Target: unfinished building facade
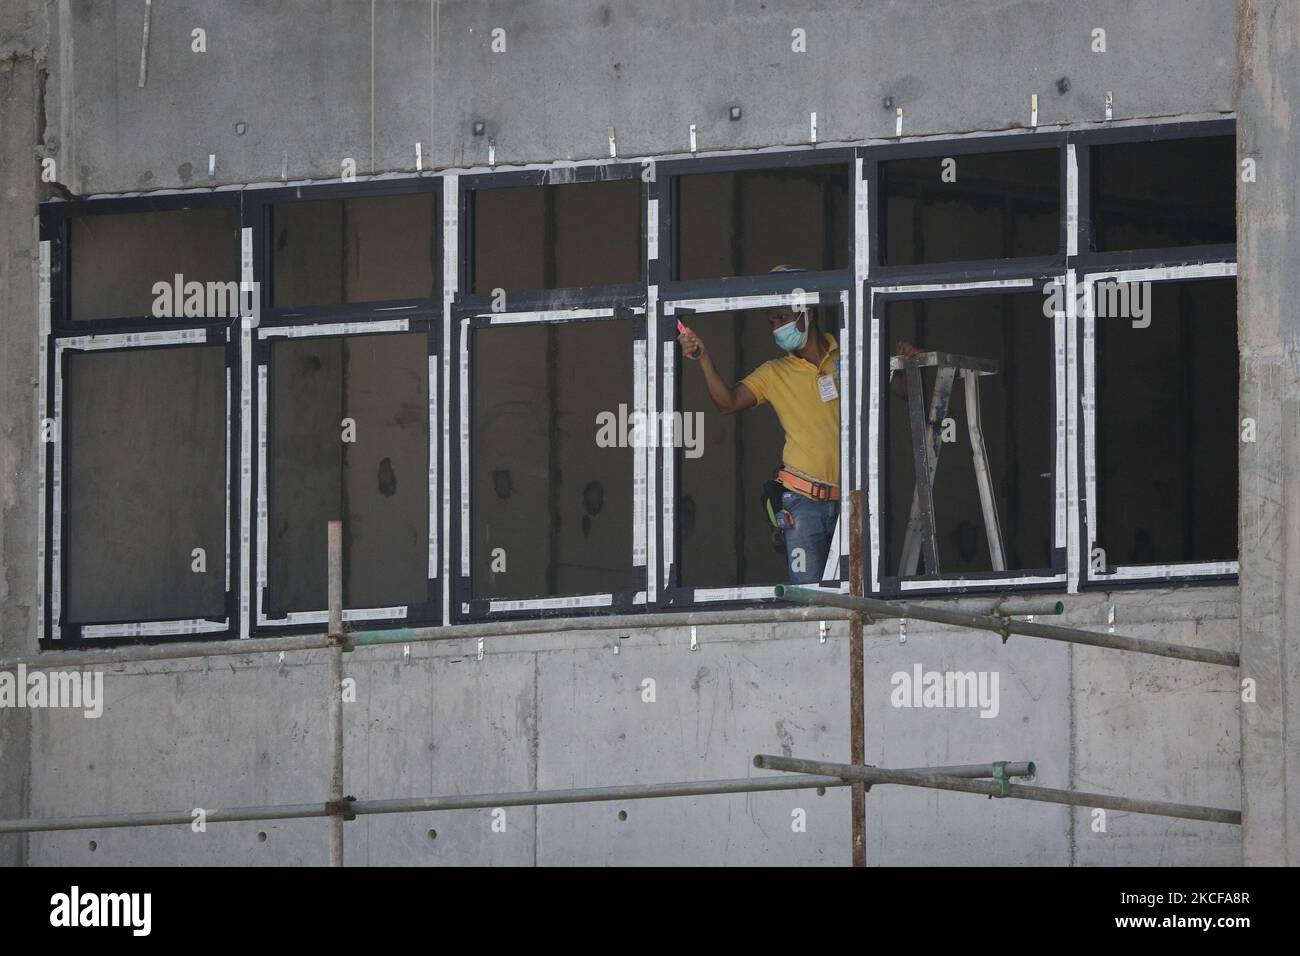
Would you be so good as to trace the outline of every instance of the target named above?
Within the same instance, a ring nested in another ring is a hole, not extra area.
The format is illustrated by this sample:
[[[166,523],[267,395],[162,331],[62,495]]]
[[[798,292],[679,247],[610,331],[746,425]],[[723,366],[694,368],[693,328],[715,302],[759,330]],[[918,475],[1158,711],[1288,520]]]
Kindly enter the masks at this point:
[[[841,509],[819,587],[948,607],[1001,596],[1060,599],[1070,625],[1240,653],[1236,668],[882,621],[866,628],[865,762],[890,768],[1033,759],[1044,785],[1242,809],[1242,826],[904,790],[874,790],[868,799],[867,860],[883,864],[1294,864],[1300,845],[1300,761],[1291,761],[1300,634],[1297,373],[1292,176],[1300,161],[1287,110],[1297,90],[1300,12],[1284,0],[1041,3],[844,2],[799,12],[686,3],[659,12],[624,3],[167,4],[141,50],[142,5],[17,1],[0,53],[4,291],[3,658],[167,642],[233,642],[319,633],[327,623],[326,522],[343,521],[344,623],[365,632],[532,620],[553,622],[542,634],[358,648],[347,657],[347,790],[368,798],[743,777],[755,752],[844,762],[849,754],[847,626],[745,622],[788,579],[787,554],[760,501],[789,437],[770,407],[722,416],[676,338],[689,327],[730,382],[779,355],[767,322],[772,309],[811,310],[834,346]],[[326,656],[310,652],[110,666],[102,718],[52,709],[0,709],[0,818],[316,800],[326,774],[319,696]],[[833,789],[509,809],[504,827],[483,810],[371,817],[347,825],[350,863],[848,863],[849,793]],[[183,828],[0,835],[4,863],[323,863],[323,822],[230,823],[199,838]],[[900,705],[892,689],[915,671],[998,676],[994,708]],[[566,620],[733,611],[728,625],[572,630]],[[863,572],[852,574],[849,492],[861,492]],[[309,93],[276,83],[273,59],[313,79]],[[555,56],[578,36],[591,55],[561,70]],[[728,52],[701,62],[698,43]]]

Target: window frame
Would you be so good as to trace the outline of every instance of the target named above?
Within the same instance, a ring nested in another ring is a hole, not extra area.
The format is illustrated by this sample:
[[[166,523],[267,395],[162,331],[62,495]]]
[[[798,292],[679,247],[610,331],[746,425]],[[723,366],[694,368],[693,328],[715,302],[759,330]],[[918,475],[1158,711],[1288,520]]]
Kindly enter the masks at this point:
[[[668,368],[663,352],[676,334],[664,324],[671,312],[693,300],[777,296],[794,287],[841,296],[841,342],[848,379],[841,391],[842,427],[849,425],[850,454],[842,464],[844,493],[861,488],[868,500],[867,535],[877,534],[882,456],[870,437],[871,403],[879,401],[879,313],[875,298],[935,285],[1008,281],[1030,277],[1063,277],[1066,283],[1065,410],[1068,441],[1065,502],[1067,590],[1230,582],[1236,579],[1236,561],[1171,567],[1167,575],[1089,578],[1089,507],[1095,507],[1095,461],[1090,461],[1084,404],[1095,400],[1095,356],[1075,294],[1080,285],[1107,274],[1160,269],[1165,276],[1212,277],[1215,269],[1236,269],[1236,243],[1104,253],[1092,251],[1091,149],[1112,143],[1237,135],[1235,116],[1205,120],[1117,123],[1094,128],[1022,130],[945,139],[937,137],[833,147],[799,146],[715,155],[552,163],[528,168],[399,173],[340,182],[258,185],[46,201],[40,206],[39,415],[61,427],[59,365],[71,339],[145,335],[148,342],[200,329],[222,338],[231,357],[227,497],[231,586],[241,593],[227,631],[194,638],[246,637],[259,628],[255,606],[257,527],[254,518],[257,438],[255,353],[269,329],[370,323],[376,331],[399,319],[433,324],[438,416],[429,449],[431,467],[437,469],[441,510],[430,512],[441,560],[438,624],[467,619],[460,599],[468,571],[454,552],[461,534],[460,444],[448,432],[461,418],[468,383],[460,368],[463,317],[490,315],[491,295],[465,295],[473,265],[472,194],[481,189],[639,178],[641,182],[641,280],[636,284],[510,293],[511,314],[619,308],[639,309],[646,359],[635,388],[648,408],[662,406]],[[880,209],[880,163],[895,159],[1038,149],[1059,148],[1062,166],[1061,247],[1050,257],[894,266],[879,265],[885,226]],[[72,321],[71,314],[71,220],[78,217],[216,207],[239,210],[241,281],[260,283],[259,319],[157,319],[141,316]],[[839,164],[849,168],[853,205],[846,269],[787,275],[677,280],[678,183],[683,175]],[[432,297],[272,310],[271,209],[275,203],[414,194],[433,193],[441,245]],[[141,621],[131,634],[87,637],[57,627],[49,614],[55,574],[55,479],[63,454],[61,435],[38,450],[39,639],[42,646],[102,646],[114,643],[173,639],[172,635],[143,633]],[[629,609],[715,607],[726,603],[662,591],[669,582],[659,558],[666,523],[647,505],[644,521],[635,520],[634,569],[646,568],[646,591],[632,593]],[[636,460],[649,489],[644,501],[661,501],[663,457],[652,447]],[[512,617],[552,617],[601,612],[598,608],[524,608]],[[905,590],[935,596],[975,589],[1006,589],[1010,584],[956,582],[955,589]],[[866,593],[883,594],[877,563],[867,560]]]
[[[713,284],[708,291],[691,282],[695,294],[659,298],[649,351],[656,359],[649,365],[655,372],[648,385],[650,405],[668,416],[681,408],[680,386],[685,367],[676,340],[679,314],[717,313],[803,304],[836,307],[841,320],[834,330],[840,351],[840,516],[827,561],[828,568],[838,555],[836,578],[821,580],[815,587],[841,593],[849,592],[849,539],[850,492],[855,489],[853,463],[857,445],[851,412],[855,405],[856,366],[853,329],[855,312],[852,286],[837,272],[782,273],[752,278],[751,284],[741,288],[737,279]],[[671,454],[656,446],[651,451],[649,497],[659,506],[651,509],[647,535],[650,575],[647,584],[650,604],[659,609],[744,606],[777,603],[773,587],[786,581],[728,587],[699,587],[682,584],[676,558],[680,548],[680,532],[675,520],[677,479],[680,471],[680,449],[673,448]]]
[[[287,612],[283,618],[269,618],[266,611],[273,584],[270,570],[274,566],[275,542],[269,531],[274,503],[269,481],[273,469],[271,404],[274,352],[272,340],[311,338],[354,338],[363,336],[420,333],[425,334],[428,383],[429,440],[427,465],[429,478],[428,557],[426,597],[422,604],[342,609],[344,623],[362,623],[369,629],[436,625],[441,623],[441,574],[440,509],[442,481],[435,438],[441,426],[439,395],[441,360],[441,317],[427,311],[415,314],[330,323],[262,326],[257,331],[254,347],[254,397],[252,416],[257,428],[256,452],[252,460],[257,553],[250,567],[253,617],[250,632],[258,636],[315,632],[328,622],[328,608]]]
[[[51,331],[61,335],[97,335],[153,329],[183,329],[231,322],[230,318],[200,317],[163,319],[150,316],[124,316],[101,319],[72,319],[72,286],[73,260],[72,221],[82,218],[157,212],[161,213],[226,208],[235,210],[239,221],[236,232],[244,225],[243,197],[244,191],[241,187],[227,187],[213,191],[168,193],[46,201],[40,207],[40,240],[51,242],[49,287]]]
[[[633,283],[523,290],[506,293],[507,312],[550,312],[586,308],[589,302],[607,299],[632,300],[644,297],[646,286],[651,281],[647,262],[649,185],[642,177],[643,164],[617,160],[601,160],[585,163],[557,164],[543,168],[494,171],[458,175],[456,183],[460,249],[458,268],[458,303],[468,308],[477,308],[486,313],[493,310],[492,292],[474,292],[475,246],[476,223],[474,213],[474,197],[480,191],[518,187],[540,187],[612,181],[640,180],[639,279]]]
[[[387,320],[397,313],[415,313],[439,308],[438,295],[425,298],[380,300],[324,305],[274,307],[274,206],[329,200],[359,199],[433,194],[435,233],[439,247],[436,262],[443,262],[444,231],[437,227],[444,222],[443,185],[440,178],[428,173],[343,183],[333,182],[296,186],[248,187],[245,192],[245,226],[252,228],[252,249],[253,277],[258,283],[261,326],[282,326],[316,320],[355,321],[361,319]],[[434,270],[434,290],[443,289],[443,280]]]
[[[994,136],[975,136],[949,140],[931,139],[913,142],[867,146],[863,148],[863,174],[867,184],[869,210],[877,210],[870,224],[869,272],[873,279],[888,280],[890,285],[903,285],[910,281],[919,284],[942,281],[951,276],[955,281],[981,279],[1014,278],[1027,273],[1060,273],[1066,267],[1072,231],[1069,212],[1071,197],[1070,164],[1067,148],[1071,133],[1024,130]],[[930,158],[935,159],[968,155],[1038,151],[1055,148],[1059,154],[1059,195],[1060,221],[1057,251],[1051,255],[1002,259],[958,260],[947,262],[901,265],[889,265],[882,263],[887,241],[888,220],[880,189],[884,179],[883,164],[893,160]]]
[[[1191,583],[1219,584],[1235,582],[1240,571],[1240,540],[1236,560],[1113,565],[1103,574],[1093,573],[1091,557],[1096,546],[1098,498],[1097,441],[1099,431],[1097,407],[1097,371],[1099,356],[1095,326],[1093,291],[1098,281],[1137,282],[1178,282],[1237,277],[1236,258],[1230,261],[1144,267],[1081,273],[1082,309],[1078,317],[1077,347],[1081,356],[1079,456],[1083,471],[1078,522],[1081,551],[1078,588],[1111,590],[1118,586],[1164,586]],[[1239,510],[1239,500],[1232,507]]]
[[[1024,275],[956,282],[910,283],[895,285],[868,285],[863,294],[869,301],[869,333],[870,405],[860,443],[867,451],[869,473],[873,476],[867,510],[873,517],[865,531],[864,564],[868,592],[886,597],[921,596],[998,591],[1057,591],[1067,584],[1070,565],[1067,516],[1061,505],[1067,501],[1069,415],[1067,343],[1069,326],[1064,310],[1042,321],[1053,323],[1053,357],[1044,356],[1044,361],[1054,360],[1052,407],[1053,456],[1052,499],[1053,548],[1050,567],[952,574],[902,576],[887,573],[887,506],[889,482],[889,454],[884,417],[891,377],[884,372],[891,354],[884,336],[887,306],[892,301],[972,297],[1042,290],[1045,283],[1058,281],[1068,289],[1067,275],[1027,271]]]
[[[40,487],[39,544],[42,580],[38,595],[38,642],[40,649],[94,647],[127,642],[163,643],[188,640],[229,638],[237,632],[238,563],[235,548],[241,515],[231,492],[236,476],[236,420],[234,404],[237,382],[238,348],[226,326],[209,324],[123,333],[54,336],[42,341],[42,365],[46,373],[41,389],[38,415],[54,423],[54,441],[43,442],[40,451]],[[68,539],[69,506],[67,501],[70,448],[66,440],[70,411],[67,401],[68,363],[71,353],[150,351],[218,345],[224,348],[226,373],[225,468],[224,619],[186,618],[153,618],[123,621],[65,622],[63,597],[69,577],[69,554],[62,544]]]
[[[654,164],[657,189],[651,199],[663,201],[656,203],[657,249],[665,253],[657,262],[655,278],[662,297],[677,299],[714,297],[720,285],[736,291],[725,294],[743,295],[746,289],[763,288],[764,275],[754,275],[683,280],[679,278],[680,178],[699,174],[759,172],[806,167],[844,165],[849,190],[850,204],[845,255],[846,268],[837,270],[812,270],[799,274],[811,277],[808,281],[821,280],[848,282],[852,278],[856,239],[852,204],[856,189],[857,162],[860,150],[853,147],[806,147],[798,149],[714,157],[693,157],[661,160]]]
[[[631,322],[633,382],[629,383],[632,411],[647,410],[645,382],[647,329],[645,295],[640,291],[630,297],[617,291],[584,295],[585,305],[553,309],[519,308],[495,312],[484,308],[478,297],[457,300],[452,309],[452,343],[456,359],[454,397],[447,426],[456,425],[459,440],[452,444],[447,476],[454,488],[449,538],[456,550],[451,562],[455,572],[448,618],[452,623],[587,616],[604,612],[631,613],[646,606],[646,497],[637,490],[645,486],[647,448],[633,449],[633,482],[632,547],[628,568],[630,585],[618,591],[508,598],[474,598],[473,589],[474,474],[477,466],[473,416],[473,344],[477,330],[495,325],[536,325],[593,322]]]

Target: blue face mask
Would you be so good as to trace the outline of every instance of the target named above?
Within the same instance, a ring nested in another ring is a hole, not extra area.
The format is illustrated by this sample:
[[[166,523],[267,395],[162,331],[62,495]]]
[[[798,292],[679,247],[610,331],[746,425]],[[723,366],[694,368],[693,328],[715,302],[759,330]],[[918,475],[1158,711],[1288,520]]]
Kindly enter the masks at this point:
[[[773,334],[776,344],[785,351],[796,351],[802,348],[807,340],[808,332],[807,327],[801,331],[798,327],[798,319],[773,330]]]

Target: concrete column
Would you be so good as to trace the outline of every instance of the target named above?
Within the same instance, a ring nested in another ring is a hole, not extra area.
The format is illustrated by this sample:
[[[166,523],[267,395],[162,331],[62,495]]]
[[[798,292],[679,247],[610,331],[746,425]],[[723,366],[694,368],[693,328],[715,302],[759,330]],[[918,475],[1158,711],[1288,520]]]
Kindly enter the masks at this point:
[[[0,657],[35,651],[37,575],[36,537],[37,491],[36,463],[37,251],[36,215],[39,177],[36,155],[40,66],[32,51],[16,51],[0,48],[0,169],[6,172],[0,192],[0,411],[0,581]],[[0,818],[26,816],[29,786],[29,710],[3,707],[0,711]],[[25,837],[0,837],[0,866],[22,864],[25,853]]]
[[[1238,302],[1241,416],[1256,421],[1256,442],[1241,442],[1240,633],[1243,680],[1254,681],[1255,701],[1240,703],[1243,830],[1243,862],[1248,865],[1300,865],[1300,640],[1300,313],[1300,232],[1296,228],[1300,206],[1300,135],[1294,106],[1300,102],[1300,6],[1292,0],[1238,0]],[[1240,162],[1254,159],[1256,182],[1244,182]]]

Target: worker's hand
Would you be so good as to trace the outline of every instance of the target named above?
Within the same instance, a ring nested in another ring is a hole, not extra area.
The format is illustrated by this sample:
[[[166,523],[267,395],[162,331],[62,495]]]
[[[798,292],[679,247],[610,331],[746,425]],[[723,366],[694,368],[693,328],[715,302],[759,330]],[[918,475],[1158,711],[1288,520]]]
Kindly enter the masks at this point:
[[[923,349],[908,341],[904,340],[899,340],[895,345],[896,354],[906,360],[910,360],[923,351]]]
[[[701,340],[690,330],[679,334],[677,340],[685,357],[693,361],[699,361],[706,353],[705,347]]]

